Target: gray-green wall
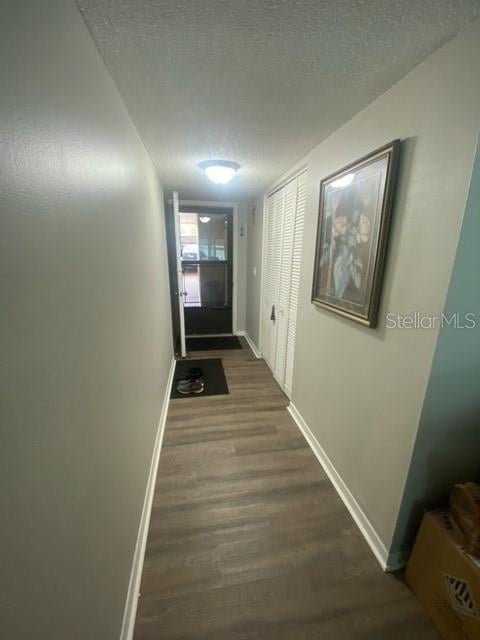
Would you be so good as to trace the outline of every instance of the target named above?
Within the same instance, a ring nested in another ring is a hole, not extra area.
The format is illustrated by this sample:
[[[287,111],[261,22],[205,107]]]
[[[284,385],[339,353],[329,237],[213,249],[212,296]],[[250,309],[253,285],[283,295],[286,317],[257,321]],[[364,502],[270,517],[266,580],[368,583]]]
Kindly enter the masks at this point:
[[[161,192],[151,163],[73,0],[7,0],[2,6],[0,29],[0,508],[0,635],[7,640],[118,640],[152,454],[171,358],[171,331]]]
[[[479,244],[480,232],[480,145],[477,151],[463,223],[444,311],[445,322],[439,334],[408,477],[406,484],[392,547],[394,553],[410,547],[424,508],[444,505],[448,498],[448,492],[453,483],[480,480],[480,295],[479,290],[480,256]]]

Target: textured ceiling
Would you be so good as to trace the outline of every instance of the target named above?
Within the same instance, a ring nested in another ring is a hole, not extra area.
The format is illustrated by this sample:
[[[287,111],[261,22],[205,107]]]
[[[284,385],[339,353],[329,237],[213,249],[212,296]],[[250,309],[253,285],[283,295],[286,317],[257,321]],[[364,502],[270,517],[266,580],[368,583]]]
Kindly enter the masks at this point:
[[[77,0],[81,10],[166,188],[178,188],[183,198],[246,199],[257,194],[329,134],[391,86],[430,53],[449,39],[480,14],[480,0]],[[196,165],[199,161],[212,158],[232,159],[241,164],[240,172],[230,185],[223,187],[211,185]]]

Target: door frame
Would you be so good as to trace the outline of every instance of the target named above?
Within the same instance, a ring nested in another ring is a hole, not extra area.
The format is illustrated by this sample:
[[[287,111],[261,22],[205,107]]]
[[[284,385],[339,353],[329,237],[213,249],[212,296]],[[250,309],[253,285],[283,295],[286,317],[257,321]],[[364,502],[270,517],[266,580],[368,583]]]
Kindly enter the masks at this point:
[[[173,348],[175,353],[180,352],[180,333],[179,300],[177,282],[177,255],[175,239],[175,231],[174,227],[175,223],[173,207],[173,197],[166,196],[164,200],[165,218],[165,227],[168,261],[169,283],[172,328]]]
[[[267,212],[268,198],[281,189],[285,187],[288,183],[297,178],[304,173],[309,171],[309,167],[308,163],[303,163],[292,172],[283,177],[266,191],[263,196],[262,234],[262,270],[260,288],[260,295],[259,316],[258,320],[259,324],[259,348],[261,357],[264,351],[263,318],[262,314],[264,306],[264,285],[265,271],[266,253],[265,249],[266,241],[266,217]],[[284,384],[276,377],[275,373],[271,370],[273,377],[290,400],[292,394],[286,389]]]
[[[233,262],[232,285],[232,335],[239,335],[237,319],[238,301],[238,295],[239,287],[237,286],[238,276],[238,260],[239,238],[239,228],[238,213],[239,205],[237,202],[225,201],[189,200],[184,199],[180,199],[179,203],[181,211],[182,206],[189,207],[199,207],[218,208],[222,209],[227,208],[232,209],[233,241]],[[211,337],[215,334],[208,334]]]
[[[185,292],[181,290],[182,288],[182,269],[181,246],[181,242],[179,208],[179,202],[178,191],[173,191],[173,212],[174,220],[175,242],[176,264],[177,286],[178,303],[180,336],[180,355],[182,359],[187,356],[186,347],[185,319],[184,312],[184,300]]]

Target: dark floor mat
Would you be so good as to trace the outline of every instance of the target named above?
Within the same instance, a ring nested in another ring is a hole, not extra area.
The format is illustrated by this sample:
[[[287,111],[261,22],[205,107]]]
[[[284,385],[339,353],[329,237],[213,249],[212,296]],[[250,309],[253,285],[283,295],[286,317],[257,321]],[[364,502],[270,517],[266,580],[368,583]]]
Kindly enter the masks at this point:
[[[187,351],[220,350],[227,349],[242,349],[242,345],[237,336],[225,336],[215,337],[211,337],[193,337],[187,338],[186,343]]]
[[[199,397],[230,394],[225,375],[221,358],[213,358],[211,359],[193,359],[177,360],[176,364],[173,384],[170,397],[173,399]],[[186,375],[187,370],[193,367],[200,367],[203,371],[204,392],[200,394],[183,395],[178,392],[176,388],[176,381]]]

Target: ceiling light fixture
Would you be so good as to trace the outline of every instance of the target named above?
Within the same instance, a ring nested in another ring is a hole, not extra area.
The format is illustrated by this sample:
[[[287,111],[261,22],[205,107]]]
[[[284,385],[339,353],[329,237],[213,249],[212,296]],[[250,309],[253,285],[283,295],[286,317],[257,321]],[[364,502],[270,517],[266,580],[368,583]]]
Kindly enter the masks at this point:
[[[211,218],[208,216],[200,216],[199,219],[201,223],[207,223],[209,222]]]
[[[197,165],[202,169],[211,181],[216,184],[226,184],[231,181],[240,167],[238,163],[232,161],[220,160],[210,160],[201,162]]]

